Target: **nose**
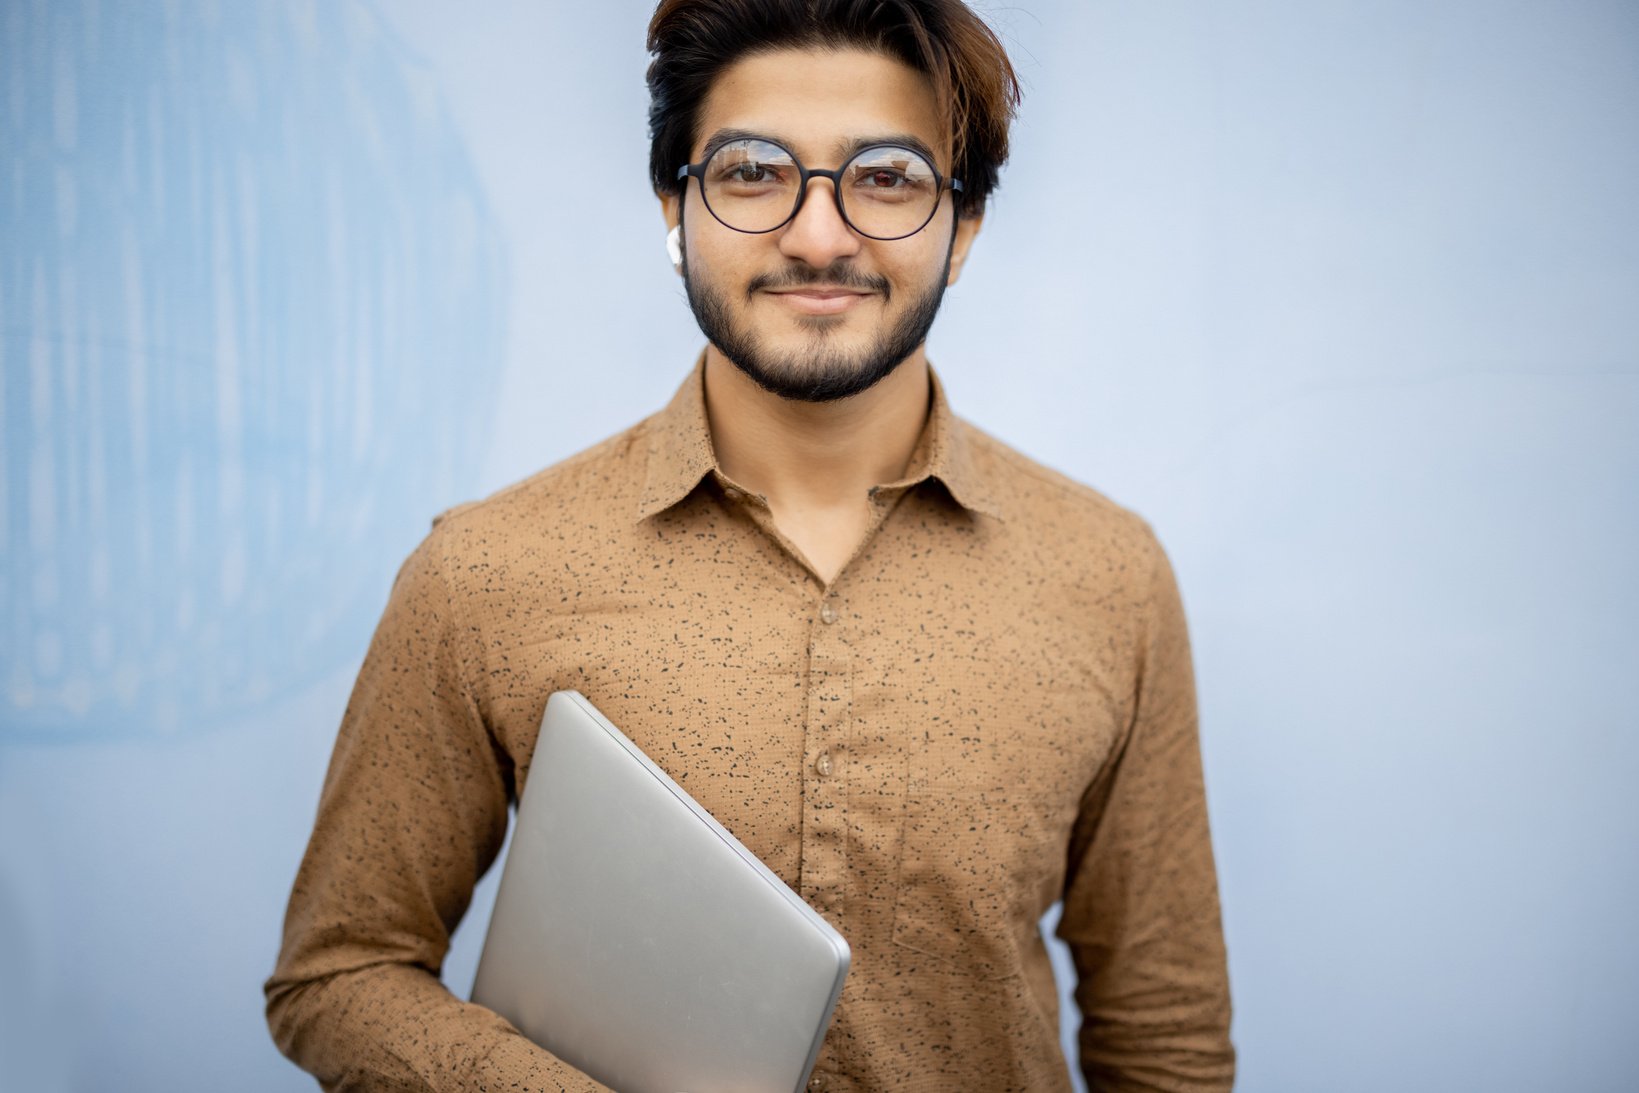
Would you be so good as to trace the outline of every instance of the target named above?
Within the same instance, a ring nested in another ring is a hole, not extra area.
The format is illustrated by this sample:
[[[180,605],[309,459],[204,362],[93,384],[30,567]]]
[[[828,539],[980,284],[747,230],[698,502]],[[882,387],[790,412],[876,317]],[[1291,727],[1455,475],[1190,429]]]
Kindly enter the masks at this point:
[[[841,216],[830,179],[816,176],[809,179],[803,202],[796,216],[780,231],[779,250],[788,257],[798,259],[815,268],[824,269],[836,260],[857,254],[861,246],[861,237],[850,228]]]

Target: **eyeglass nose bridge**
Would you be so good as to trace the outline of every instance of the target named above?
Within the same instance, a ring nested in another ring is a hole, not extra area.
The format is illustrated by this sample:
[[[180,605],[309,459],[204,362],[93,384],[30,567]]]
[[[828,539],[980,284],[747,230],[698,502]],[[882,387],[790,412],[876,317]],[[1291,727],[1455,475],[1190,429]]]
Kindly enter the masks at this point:
[[[861,235],[866,235],[854,225],[845,208],[841,194],[842,175],[848,164],[835,169],[809,169],[798,161],[799,185],[795,202],[789,216],[773,230],[777,230],[792,223],[800,213],[806,201],[810,181],[815,178],[824,178],[831,181],[833,190],[833,203],[842,222],[849,230]]]

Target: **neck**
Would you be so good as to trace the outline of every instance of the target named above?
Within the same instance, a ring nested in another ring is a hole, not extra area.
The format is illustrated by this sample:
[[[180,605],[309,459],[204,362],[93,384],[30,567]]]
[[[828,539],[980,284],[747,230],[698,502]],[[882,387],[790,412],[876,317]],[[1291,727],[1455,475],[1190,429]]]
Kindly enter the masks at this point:
[[[763,390],[709,344],[705,364],[706,406],[714,448],[723,473],[740,485],[767,498],[776,510],[788,507],[832,507],[860,505],[869,487],[902,478],[925,422],[930,401],[928,367],[921,348],[867,392],[824,404],[789,401]]]

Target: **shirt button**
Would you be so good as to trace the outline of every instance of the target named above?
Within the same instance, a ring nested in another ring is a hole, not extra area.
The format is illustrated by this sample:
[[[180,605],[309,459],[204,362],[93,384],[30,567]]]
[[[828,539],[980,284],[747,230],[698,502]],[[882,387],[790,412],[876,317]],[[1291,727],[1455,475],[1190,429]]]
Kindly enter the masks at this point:
[[[823,777],[827,777],[831,775],[833,768],[833,762],[829,752],[821,752],[815,760],[814,766],[817,773]]]
[[[811,1076],[807,1086],[811,1090],[822,1090],[825,1085],[823,1077],[817,1073]]]
[[[736,487],[725,487],[724,494],[731,501],[738,502],[744,499],[745,495],[743,491]]]
[[[827,602],[821,606],[820,617],[825,624],[834,624],[837,620],[838,616],[831,604]]]

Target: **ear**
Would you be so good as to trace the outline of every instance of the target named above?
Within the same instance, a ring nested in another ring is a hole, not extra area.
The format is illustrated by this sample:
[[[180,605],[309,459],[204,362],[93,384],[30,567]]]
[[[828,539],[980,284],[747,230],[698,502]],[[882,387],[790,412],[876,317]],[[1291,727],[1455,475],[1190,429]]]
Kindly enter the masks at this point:
[[[955,226],[947,280],[947,286],[956,284],[971,247],[982,225],[983,215],[970,218],[958,218]]]
[[[683,268],[682,244],[680,234],[682,199],[680,195],[660,195],[663,218],[668,225],[669,230],[666,239],[666,249],[674,270],[681,275]]]

